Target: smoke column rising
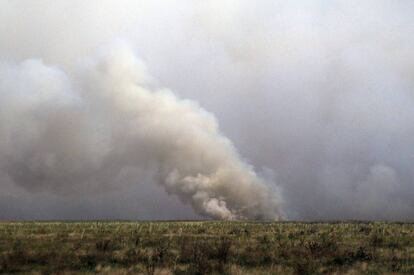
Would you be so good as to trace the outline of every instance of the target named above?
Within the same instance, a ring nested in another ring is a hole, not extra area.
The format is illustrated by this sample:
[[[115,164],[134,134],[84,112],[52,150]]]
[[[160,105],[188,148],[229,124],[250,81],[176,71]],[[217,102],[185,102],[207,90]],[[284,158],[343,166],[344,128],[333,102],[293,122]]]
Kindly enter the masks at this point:
[[[20,64],[4,66],[0,72],[2,79],[0,86],[0,133],[1,171],[8,174],[15,183],[33,191],[47,190],[64,194],[84,190],[89,191],[116,188],[117,179],[126,169],[153,169],[158,182],[170,193],[178,195],[181,200],[192,205],[196,212],[202,215],[220,219],[279,219],[281,215],[278,198],[265,181],[258,177],[250,166],[241,161],[231,142],[219,132],[215,118],[192,101],[178,99],[170,90],[151,88],[151,77],[147,74],[144,64],[134,56],[131,50],[124,44],[104,50],[96,59],[88,59],[77,73],[76,82],[58,68],[48,66],[37,60],[27,60]],[[129,179],[137,182],[141,179]]]
[[[254,170],[242,163],[252,164],[259,177],[245,176],[273,191],[263,206],[234,193],[243,202],[243,206],[222,198],[226,190],[196,196],[196,209],[211,198],[208,209],[233,209],[236,216],[248,206],[251,210],[266,213],[271,201],[283,202],[283,212],[290,219],[361,219],[414,220],[414,145],[414,2],[410,0],[308,0],[265,0],[259,1],[237,0],[118,0],[66,1],[62,0],[12,1],[0,0],[1,126],[0,218],[145,218],[149,219],[200,218],[187,204],[182,204],[176,197],[186,200],[191,189],[182,190],[177,186],[189,186],[183,170],[198,169],[213,182],[218,178],[233,177],[222,171],[216,176],[212,158],[222,150],[208,150],[207,160],[173,143],[178,125],[186,137],[203,132],[202,136],[181,142],[199,148],[195,141],[219,143],[229,157],[221,164],[228,168],[231,162],[248,174]],[[161,134],[145,131],[135,125],[138,111],[146,106],[133,106],[129,91],[143,88],[166,107],[180,97],[192,100],[213,114],[220,125],[219,139],[208,139],[216,121],[189,101],[177,100],[188,121],[192,110],[201,115],[191,119],[191,123],[176,123],[164,112],[151,111],[153,115],[167,117]],[[145,63],[149,73],[118,52],[104,51],[95,58],[95,51],[118,40],[126,41]],[[130,83],[134,79],[135,87],[118,89],[122,96],[115,96],[114,83]],[[108,63],[124,68],[133,67],[133,73],[117,74],[118,69],[109,69]],[[191,181],[205,187],[206,179],[191,172]],[[126,141],[133,141],[164,145],[153,147],[132,146]],[[196,159],[174,170],[172,162],[180,163],[187,157]],[[238,156],[223,136],[229,137],[242,158]],[[160,85],[173,90],[176,98],[168,91],[161,92]],[[178,195],[169,197],[162,188]],[[167,142],[156,138],[171,135]],[[165,154],[176,150],[181,154]],[[252,197],[262,196],[258,190]],[[194,130],[189,124],[199,125]],[[243,213],[250,217],[257,214]],[[201,171],[197,166],[203,162]]]

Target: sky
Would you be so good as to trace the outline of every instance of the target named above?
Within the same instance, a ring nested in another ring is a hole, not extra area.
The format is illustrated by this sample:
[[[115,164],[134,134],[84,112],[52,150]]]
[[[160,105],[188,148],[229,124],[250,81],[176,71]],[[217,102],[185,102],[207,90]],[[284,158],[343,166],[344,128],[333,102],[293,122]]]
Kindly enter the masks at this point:
[[[414,220],[414,139],[414,2],[407,0],[326,1],[322,0],[300,1],[261,0],[149,1],[79,1],[43,0],[34,2],[0,0],[0,219],[188,219],[213,218],[259,218],[305,220],[367,219],[372,220]]]

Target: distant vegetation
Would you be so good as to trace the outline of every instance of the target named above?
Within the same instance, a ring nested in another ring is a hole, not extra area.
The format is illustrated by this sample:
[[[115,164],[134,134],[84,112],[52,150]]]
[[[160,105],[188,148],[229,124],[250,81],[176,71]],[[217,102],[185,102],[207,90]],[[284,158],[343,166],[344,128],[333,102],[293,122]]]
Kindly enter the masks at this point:
[[[397,273],[414,274],[414,224],[394,223],[306,223],[284,222],[261,223],[253,222],[208,222],[6,222],[0,223],[0,272],[5,273],[55,273],[158,274],[283,274],[346,273],[354,274]]]

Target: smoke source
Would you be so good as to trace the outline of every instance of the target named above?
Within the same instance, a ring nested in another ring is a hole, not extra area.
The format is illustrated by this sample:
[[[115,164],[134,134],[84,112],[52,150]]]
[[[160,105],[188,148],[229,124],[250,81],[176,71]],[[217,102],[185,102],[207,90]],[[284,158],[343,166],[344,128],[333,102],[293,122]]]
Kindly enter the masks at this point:
[[[169,193],[177,195],[183,202],[190,203],[197,213],[217,219],[279,219],[281,214],[278,200],[265,181],[257,176],[250,166],[241,161],[231,142],[219,132],[216,119],[191,100],[179,100],[170,90],[151,88],[151,77],[147,74],[144,64],[124,45],[105,50],[95,59],[89,59],[79,71],[76,82],[59,68],[47,66],[38,60],[27,60],[17,65],[6,65],[1,68],[0,99],[0,149],[2,173],[8,173],[13,182],[30,190],[50,190],[61,193],[75,192],[80,188],[91,192],[98,188],[115,188],[114,184],[126,169],[142,168],[155,170],[157,180]]]

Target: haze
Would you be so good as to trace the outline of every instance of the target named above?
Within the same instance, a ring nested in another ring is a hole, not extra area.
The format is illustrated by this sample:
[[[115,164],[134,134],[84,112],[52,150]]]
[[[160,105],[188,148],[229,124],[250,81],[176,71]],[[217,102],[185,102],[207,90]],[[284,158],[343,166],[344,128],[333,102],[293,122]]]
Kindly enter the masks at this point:
[[[186,1],[14,1],[0,0],[0,219],[196,219],[208,217],[222,219],[274,219],[319,220],[323,219],[414,220],[414,30],[414,2],[408,0],[324,1],[238,1],[234,0]]]

